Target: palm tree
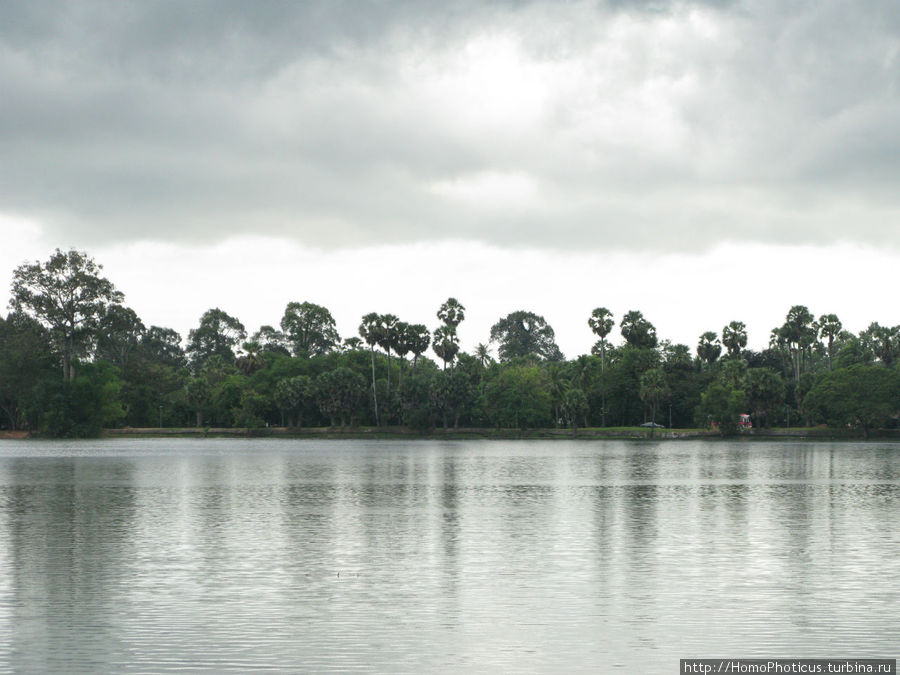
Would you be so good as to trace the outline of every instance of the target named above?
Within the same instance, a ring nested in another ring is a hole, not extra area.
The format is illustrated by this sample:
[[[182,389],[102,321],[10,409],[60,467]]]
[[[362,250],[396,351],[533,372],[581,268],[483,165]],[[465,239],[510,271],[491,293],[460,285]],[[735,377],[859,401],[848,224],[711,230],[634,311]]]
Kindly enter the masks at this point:
[[[817,330],[814,325],[814,317],[806,306],[796,305],[791,308],[786,316],[786,320],[780,330],[781,336],[787,344],[792,356],[795,384],[799,385],[802,356],[809,349],[815,340]],[[798,406],[799,408],[799,387],[797,385]]]
[[[452,362],[459,350],[458,339],[454,330],[447,326],[441,326],[434,331],[432,343],[432,348],[436,355],[444,361],[444,370],[446,370],[447,364]]]
[[[622,336],[630,346],[640,348],[655,348],[658,343],[655,327],[646,319],[640,311],[632,310],[625,314],[620,323],[620,329]]]
[[[399,366],[398,375],[398,389],[402,380],[402,371],[405,366],[405,356],[411,351],[410,332],[410,327],[408,323],[402,321],[398,321],[395,326],[391,343],[395,352],[402,362]]]
[[[697,357],[701,360],[701,364],[705,362],[710,367],[721,354],[722,348],[716,333],[712,331],[707,331],[700,336],[699,342],[697,348]]]
[[[243,374],[248,376],[265,365],[265,361],[261,355],[261,346],[256,340],[242,343],[242,347],[245,353],[236,359],[235,365]]]
[[[643,402],[651,404],[651,415],[650,436],[652,439],[655,429],[655,415],[657,407],[660,401],[668,397],[671,393],[667,383],[665,373],[662,368],[658,367],[647,370],[642,376],[640,380],[640,388],[639,395]]]
[[[380,339],[381,327],[380,317],[377,313],[374,312],[363,315],[359,330],[360,337],[370,346],[372,373],[372,385],[376,426],[380,426],[379,420],[377,394],[375,375],[374,348]]]
[[[387,393],[390,397],[391,371],[391,351],[396,339],[397,325],[399,321],[398,317],[392,314],[379,315],[379,322],[380,322],[378,343],[380,347],[386,351],[388,359],[387,388]]]
[[[745,323],[738,321],[732,321],[722,329],[722,343],[728,351],[729,358],[737,358],[747,343],[747,335]]]
[[[601,374],[603,373],[605,365],[606,353],[606,338],[615,326],[612,312],[604,307],[600,307],[593,310],[591,316],[588,320],[588,324],[593,332],[598,336],[601,354]]]
[[[487,365],[493,361],[493,359],[490,353],[490,347],[484,343],[480,343],[476,346],[475,355],[482,367],[487,367]]]
[[[446,326],[455,330],[459,324],[465,317],[465,307],[459,303],[457,299],[450,297],[447,301],[442,304],[437,313],[437,318]]]
[[[413,367],[416,368],[418,359],[429,347],[431,340],[431,335],[426,326],[422,324],[413,324],[409,326],[408,341],[410,346],[410,350],[414,355],[414,360]]]
[[[839,318],[834,314],[827,314],[820,317],[817,324],[819,337],[821,339],[827,339],[827,348],[829,371],[833,369],[833,361],[834,339],[840,335],[842,328],[842,324]]]

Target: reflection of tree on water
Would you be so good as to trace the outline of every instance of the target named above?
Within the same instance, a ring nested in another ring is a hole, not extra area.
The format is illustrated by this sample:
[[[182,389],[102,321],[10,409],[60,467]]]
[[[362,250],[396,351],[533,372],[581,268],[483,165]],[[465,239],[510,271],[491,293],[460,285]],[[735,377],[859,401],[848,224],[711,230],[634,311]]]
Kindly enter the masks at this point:
[[[11,660],[14,665],[17,655],[27,657],[21,664],[23,671],[64,672],[70,663],[83,663],[92,653],[113,654],[123,649],[115,609],[127,595],[134,551],[132,534],[135,515],[135,492],[131,485],[132,466],[121,461],[111,466],[104,463],[55,458],[39,462],[23,460],[12,462],[7,490],[12,494],[7,508],[12,566],[7,572],[13,579],[13,643],[17,646]],[[92,626],[90,635],[72,626]]]

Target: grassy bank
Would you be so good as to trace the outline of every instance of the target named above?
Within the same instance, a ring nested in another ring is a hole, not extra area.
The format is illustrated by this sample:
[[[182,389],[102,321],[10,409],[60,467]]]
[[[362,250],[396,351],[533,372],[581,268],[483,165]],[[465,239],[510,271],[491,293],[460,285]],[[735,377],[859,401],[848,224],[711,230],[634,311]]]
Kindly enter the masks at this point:
[[[399,426],[384,427],[305,427],[301,428],[275,427],[252,429],[245,428],[185,427],[161,428],[125,428],[105,429],[101,436],[105,438],[156,438],[165,437],[188,438],[285,438],[308,439],[405,439],[409,440],[428,439],[461,440],[491,439],[508,440],[547,439],[572,440],[645,440],[649,438],[649,430],[641,427],[625,427],[583,428],[576,431],[552,428],[519,430],[513,429],[479,428],[437,429],[425,432]],[[773,439],[818,440],[863,440],[863,433],[852,430],[841,430],[824,427],[795,427],[756,430],[730,437],[722,437],[717,431],[705,429],[656,429],[653,438],[663,440],[696,439],[758,440]],[[874,430],[870,433],[870,440],[887,440],[900,441],[900,429]],[[0,439],[25,439],[34,437],[26,431],[0,431]]]

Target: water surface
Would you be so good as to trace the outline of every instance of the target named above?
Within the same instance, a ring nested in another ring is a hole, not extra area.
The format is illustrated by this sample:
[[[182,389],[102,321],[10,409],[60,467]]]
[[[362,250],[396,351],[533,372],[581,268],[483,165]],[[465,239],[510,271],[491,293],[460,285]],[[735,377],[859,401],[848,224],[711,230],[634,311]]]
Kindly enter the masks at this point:
[[[0,672],[211,672],[261,670],[317,672],[614,672],[677,673],[679,657],[896,657],[900,640],[900,446],[890,444],[723,442],[448,442],[132,439],[83,442],[0,441]]]

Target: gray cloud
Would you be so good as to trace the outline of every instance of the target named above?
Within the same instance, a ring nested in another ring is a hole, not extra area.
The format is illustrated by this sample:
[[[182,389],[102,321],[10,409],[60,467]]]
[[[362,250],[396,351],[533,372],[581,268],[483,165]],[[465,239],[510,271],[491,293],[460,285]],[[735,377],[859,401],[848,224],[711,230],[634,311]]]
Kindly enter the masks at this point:
[[[326,247],[441,239],[475,239],[498,244],[559,247],[692,248],[735,239],[793,243],[844,240],[890,243],[898,204],[900,20],[891,3],[853,3],[471,2],[151,3],[3,3],[0,12],[0,212],[37,218],[53,237],[79,244],[144,239],[214,241],[240,232],[271,233]]]

